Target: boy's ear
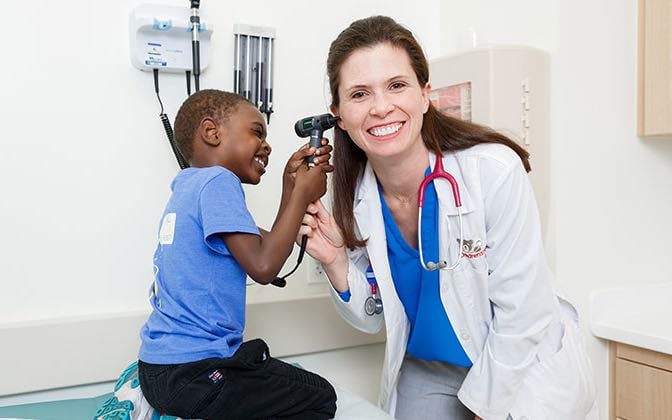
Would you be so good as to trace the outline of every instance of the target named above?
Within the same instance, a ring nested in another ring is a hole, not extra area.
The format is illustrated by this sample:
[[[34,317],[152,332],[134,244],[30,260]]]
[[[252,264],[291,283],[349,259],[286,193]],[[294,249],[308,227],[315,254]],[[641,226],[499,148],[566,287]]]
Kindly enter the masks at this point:
[[[221,141],[219,134],[218,125],[211,117],[207,117],[202,119],[199,125],[198,130],[199,137],[207,144],[211,146],[218,146]]]

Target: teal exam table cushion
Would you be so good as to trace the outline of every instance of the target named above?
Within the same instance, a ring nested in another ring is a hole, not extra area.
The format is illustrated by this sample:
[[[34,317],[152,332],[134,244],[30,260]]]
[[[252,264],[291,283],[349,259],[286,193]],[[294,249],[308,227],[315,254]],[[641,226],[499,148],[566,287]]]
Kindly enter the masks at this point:
[[[28,419],[51,420],[74,420],[85,419],[90,420],[102,404],[107,400],[113,396],[113,392],[99,396],[88,398],[52,401],[0,407],[0,418],[5,419]]]
[[[0,407],[0,419],[66,420],[91,420],[95,417],[108,420],[130,420],[134,418],[148,418],[159,420],[176,420],[175,417],[160,414],[152,409],[142,396],[137,375],[137,362],[134,362],[123,371],[114,387],[114,392],[90,398],[61,400]],[[335,420],[394,420],[391,416],[365,400],[342,389],[335,387],[337,395],[337,408]]]

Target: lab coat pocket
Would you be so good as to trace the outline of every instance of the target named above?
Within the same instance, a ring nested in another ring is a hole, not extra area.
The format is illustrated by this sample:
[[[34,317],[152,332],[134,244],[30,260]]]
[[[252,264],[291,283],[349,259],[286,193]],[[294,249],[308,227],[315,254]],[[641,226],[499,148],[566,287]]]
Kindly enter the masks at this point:
[[[593,407],[595,399],[595,389],[591,366],[581,342],[578,326],[570,320],[563,320],[564,331],[561,348],[554,354],[541,360],[531,368],[524,381],[511,414],[514,420],[526,418],[535,419],[559,420],[564,419],[585,419]]]

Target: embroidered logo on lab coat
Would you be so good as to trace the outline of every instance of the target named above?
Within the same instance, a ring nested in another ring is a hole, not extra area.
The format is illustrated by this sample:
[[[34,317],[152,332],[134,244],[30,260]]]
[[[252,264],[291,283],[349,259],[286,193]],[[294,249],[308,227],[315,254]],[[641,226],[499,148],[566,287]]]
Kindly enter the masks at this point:
[[[483,256],[487,248],[480,239],[474,239],[470,240],[464,239],[462,247],[462,255],[467,258],[478,258]],[[458,238],[455,240],[460,244],[460,239]]]

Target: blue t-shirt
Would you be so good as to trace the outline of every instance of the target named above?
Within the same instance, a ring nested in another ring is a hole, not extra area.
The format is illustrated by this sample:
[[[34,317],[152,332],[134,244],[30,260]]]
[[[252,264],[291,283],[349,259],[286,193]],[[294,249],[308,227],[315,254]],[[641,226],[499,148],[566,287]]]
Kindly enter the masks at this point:
[[[155,281],[150,290],[152,312],[141,330],[140,361],[155,364],[181,364],[209,358],[225,358],[233,355],[242,342],[245,318],[246,273],[228,250],[222,238],[221,233],[238,232],[260,235],[259,230],[246,206],[244,192],[239,178],[227,169],[217,166],[206,168],[190,168],[182,170],[172,182],[172,194],[165,209],[159,231],[159,241],[154,256]]]
[[[379,191],[387,239],[388,258],[396,291],[403,305],[411,326],[406,352],[417,358],[429,361],[441,361],[464,367],[470,367],[472,363],[461,346],[440,299],[439,271],[428,271],[422,268],[419,257],[419,251],[408,244],[401,233],[384,199],[382,191]],[[423,255],[426,261],[438,261],[438,213],[437,196],[433,183],[429,183],[425,191],[422,220]],[[430,174],[428,169],[425,175]]]

